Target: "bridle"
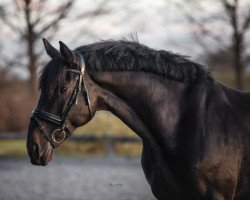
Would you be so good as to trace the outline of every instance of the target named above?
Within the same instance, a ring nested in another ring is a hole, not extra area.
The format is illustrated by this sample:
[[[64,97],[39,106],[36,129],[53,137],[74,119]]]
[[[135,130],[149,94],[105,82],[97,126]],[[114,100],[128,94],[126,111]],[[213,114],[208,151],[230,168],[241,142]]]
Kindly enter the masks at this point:
[[[88,106],[89,114],[89,119],[93,118],[91,105],[89,97],[88,90],[86,86],[84,78],[85,68],[85,61],[81,53],[76,51],[75,53],[79,59],[79,66],[80,70],[72,69],[68,69],[65,71],[69,72],[74,73],[79,75],[79,78],[75,86],[71,96],[68,102],[67,102],[65,110],[62,112],[61,116],[59,116],[49,112],[41,110],[37,108],[36,109],[32,111],[31,119],[35,121],[37,124],[43,135],[46,139],[53,147],[57,146],[73,133],[67,121],[68,114],[73,104],[77,104],[78,102],[78,97],[79,91],[83,97],[84,98],[85,98]],[[53,131],[51,135],[47,134],[47,132],[44,127],[42,122],[39,120],[42,120],[50,123],[60,127],[60,128],[57,129]]]

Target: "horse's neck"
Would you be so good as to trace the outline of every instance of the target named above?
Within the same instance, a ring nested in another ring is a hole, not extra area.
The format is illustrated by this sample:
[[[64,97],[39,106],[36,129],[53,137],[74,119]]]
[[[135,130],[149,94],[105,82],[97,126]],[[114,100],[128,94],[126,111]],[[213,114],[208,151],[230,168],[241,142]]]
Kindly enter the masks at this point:
[[[135,72],[92,72],[91,75],[93,79],[101,89],[101,97],[104,102],[100,108],[101,109],[109,110],[117,116],[132,129],[142,138],[146,140],[153,134],[161,134],[163,131],[166,135],[173,130],[178,120],[179,115],[180,103],[185,88],[185,84],[165,79],[160,76],[149,73]]]

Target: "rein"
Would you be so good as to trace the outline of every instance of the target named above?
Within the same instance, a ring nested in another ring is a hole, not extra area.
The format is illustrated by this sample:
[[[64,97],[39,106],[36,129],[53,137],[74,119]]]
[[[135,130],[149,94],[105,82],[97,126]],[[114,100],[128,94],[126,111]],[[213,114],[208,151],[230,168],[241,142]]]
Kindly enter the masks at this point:
[[[77,52],[75,52],[80,61],[80,70],[72,69],[68,69],[65,71],[69,72],[74,73],[79,75],[79,78],[68,102],[67,103],[66,109],[62,112],[61,116],[59,116],[49,112],[41,110],[37,108],[36,109],[32,111],[31,119],[33,119],[37,124],[43,135],[50,144],[54,147],[58,146],[60,143],[64,141],[67,137],[73,133],[68,124],[67,121],[68,114],[73,104],[78,104],[78,97],[79,91],[85,100],[86,99],[88,107],[89,112],[89,116],[90,120],[93,116],[92,115],[91,103],[89,97],[88,90],[85,83],[84,79],[85,67],[85,61],[81,53]],[[60,127],[60,128],[57,129],[53,131],[51,135],[47,134],[42,122],[39,120],[42,120],[50,123]],[[66,128],[69,134],[67,135],[65,131],[66,130]]]

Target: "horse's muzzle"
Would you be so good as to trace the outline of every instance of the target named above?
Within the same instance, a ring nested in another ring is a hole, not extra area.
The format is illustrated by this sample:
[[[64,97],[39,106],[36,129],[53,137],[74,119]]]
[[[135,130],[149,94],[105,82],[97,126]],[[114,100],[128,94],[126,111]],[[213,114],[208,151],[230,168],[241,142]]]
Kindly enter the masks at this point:
[[[48,162],[52,160],[53,156],[53,149],[49,142],[42,137],[39,129],[37,128],[35,128],[28,131],[32,131],[32,134],[28,134],[27,147],[28,154],[30,158],[31,163],[35,165],[40,165],[44,166],[48,164]]]

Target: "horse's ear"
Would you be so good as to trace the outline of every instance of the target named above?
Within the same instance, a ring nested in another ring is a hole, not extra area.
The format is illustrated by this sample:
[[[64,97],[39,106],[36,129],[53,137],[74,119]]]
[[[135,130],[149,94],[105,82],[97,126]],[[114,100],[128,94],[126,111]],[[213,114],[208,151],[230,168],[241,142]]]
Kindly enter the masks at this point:
[[[58,56],[60,56],[60,52],[56,49],[44,38],[43,37],[43,41],[45,49],[47,53],[52,59]]]
[[[62,56],[68,63],[72,63],[74,60],[74,52],[67,47],[63,42],[59,41],[60,47],[60,52]]]

